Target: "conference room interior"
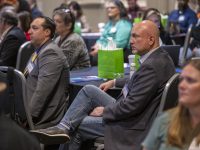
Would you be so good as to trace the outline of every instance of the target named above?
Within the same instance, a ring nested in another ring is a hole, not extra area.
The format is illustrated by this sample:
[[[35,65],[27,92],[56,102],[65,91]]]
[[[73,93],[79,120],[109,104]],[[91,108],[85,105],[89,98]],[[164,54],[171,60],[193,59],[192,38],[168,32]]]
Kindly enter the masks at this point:
[[[69,142],[60,142],[56,140],[48,143],[38,136],[35,131],[57,125],[64,117],[73,102],[82,90],[89,85],[99,87],[106,82],[113,81],[113,86],[104,91],[115,100],[124,94],[124,87],[116,87],[114,83],[122,78],[126,78],[125,90],[128,83],[144,63],[140,61],[145,56],[147,60],[155,50],[154,48],[147,56],[141,54],[135,53],[133,41],[135,34],[133,35],[134,27],[148,20],[156,26],[159,33],[159,47],[156,48],[164,50],[173,63],[174,72],[166,82],[160,94],[159,103],[155,109],[154,119],[179,107],[179,85],[182,81],[182,72],[187,64],[192,60],[200,60],[200,0],[74,0],[0,0],[0,119],[6,124],[15,123],[11,126],[0,126],[0,131],[6,130],[0,137],[0,147],[5,144],[9,145],[5,150],[23,149],[38,150],[72,150],[67,146]],[[105,139],[104,135],[91,139],[83,140],[81,145],[80,150],[110,150],[104,147]],[[183,147],[189,150],[196,150],[200,149],[200,134],[199,130],[195,130],[193,137]],[[36,27],[40,20],[46,21],[54,26],[52,30],[47,26],[41,25],[44,30],[44,35],[38,36]],[[42,110],[38,104],[37,109],[32,108],[33,102],[33,98],[38,99],[44,98],[45,104],[41,104]],[[119,20],[127,21],[127,24],[122,27],[115,27],[115,23]],[[117,21],[112,18],[112,12],[115,8],[119,9],[118,14]],[[143,145],[144,137],[137,148],[132,150],[149,149]],[[47,48],[53,55],[49,57],[47,54],[43,55],[42,50]],[[124,8],[127,14],[124,18],[121,16],[120,7]],[[43,37],[46,41],[39,45],[35,39],[36,35],[40,41]],[[16,143],[12,141],[18,136],[19,143],[19,147],[15,147]],[[126,123],[130,120],[120,119],[115,122],[123,120],[120,124]],[[187,8],[179,6],[180,3],[187,3]],[[63,99],[54,103],[49,99]],[[42,114],[36,117],[33,110]],[[62,51],[62,53],[52,52],[52,49]],[[57,46],[48,47],[49,43]],[[8,131],[10,127],[13,129],[12,133]],[[186,9],[190,9],[187,13],[183,13]],[[119,1],[124,6],[118,6]],[[15,28],[17,28],[16,32],[11,32]],[[55,110],[51,109],[57,104]],[[48,121],[43,121],[43,119],[51,119]],[[114,143],[109,143],[111,148]],[[9,49],[16,52],[8,52]],[[51,80],[46,78],[53,76]],[[148,132],[145,132],[147,139]],[[117,35],[119,29],[121,33]],[[49,74],[44,74],[54,70]],[[47,116],[51,118],[44,118]],[[35,66],[38,70],[34,69]],[[48,70],[42,70],[44,68]]]

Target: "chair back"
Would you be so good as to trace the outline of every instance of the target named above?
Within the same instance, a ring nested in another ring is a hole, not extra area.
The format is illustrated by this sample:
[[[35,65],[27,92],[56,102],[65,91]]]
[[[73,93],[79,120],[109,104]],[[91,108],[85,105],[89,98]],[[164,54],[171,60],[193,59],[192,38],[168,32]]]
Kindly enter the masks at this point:
[[[8,100],[10,102],[6,102],[4,103],[6,106],[6,113],[13,113],[13,112],[9,112],[10,110],[14,111],[14,116],[15,118],[17,117],[22,119],[23,120],[27,120],[28,124],[30,129],[34,129],[34,125],[33,124],[31,115],[29,109],[28,101],[24,98],[26,98],[26,81],[24,76],[21,72],[16,69],[11,70],[13,71],[13,73],[12,78],[8,78],[8,73],[11,68],[6,66],[0,66],[0,71],[5,73],[7,75],[7,79],[11,81],[8,81],[8,87],[6,91],[4,93],[4,100]],[[13,109],[10,109],[11,108]]]
[[[16,68],[17,69],[21,71],[22,72],[23,72],[30,58],[34,51],[34,48],[30,41],[29,41],[27,42],[26,42],[20,46],[17,57]]]
[[[179,67],[179,55],[181,46],[179,45],[164,45],[162,46],[161,46],[164,50],[168,52],[173,61],[175,66],[178,67]]]
[[[181,57],[180,55],[180,66],[183,66],[184,65],[186,61],[186,57],[188,50],[189,45],[191,37],[191,33],[192,31],[193,25],[191,24],[188,29],[185,39],[183,47],[183,52]]]
[[[173,75],[168,81],[165,86],[161,99],[160,106],[159,105],[158,115],[162,114],[162,112],[166,110],[174,107],[177,106],[178,102],[178,91],[179,77],[179,73],[177,73]]]

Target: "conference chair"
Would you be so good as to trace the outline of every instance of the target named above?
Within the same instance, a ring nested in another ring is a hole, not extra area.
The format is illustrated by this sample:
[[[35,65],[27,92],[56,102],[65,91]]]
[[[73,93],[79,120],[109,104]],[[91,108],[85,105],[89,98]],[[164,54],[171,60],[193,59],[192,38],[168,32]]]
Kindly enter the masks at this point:
[[[165,111],[166,110],[174,107],[177,106],[178,102],[178,91],[179,77],[179,73],[174,74],[171,78],[170,78],[166,84],[162,95],[160,104],[158,112],[158,115],[162,114],[164,110]]]
[[[28,42],[23,43],[20,47],[18,52],[16,64],[16,69],[21,70],[19,71],[23,72],[30,58],[34,51],[34,48],[30,41],[26,41]]]
[[[170,56],[172,59],[174,63],[175,67],[179,67],[179,58],[180,50],[181,46],[179,45],[164,45],[160,47],[162,48],[166,51],[167,51]]]
[[[21,125],[23,124],[23,121],[27,120],[27,121],[29,128],[30,129],[34,129],[34,124],[33,126],[32,118],[29,111],[27,99],[26,101],[26,81],[24,76],[21,72],[16,69],[10,67],[4,66],[0,66],[0,71],[5,73],[7,76],[7,85],[8,85],[7,89],[4,94],[4,100],[6,100],[4,104],[5,104],[5,109],[6,114],[10,114],[11,118],[17,122],[18,124],[21,122],[22,124],[19,125]]]
[[[186,60],[186,58],[188,50],[191,37],[191,34],[193,25],[191,24],[188,29],[185,39],[183,47],[183,51],[181,56],[180,57],[180,64],[178,65],[183,66],[185,64]]]

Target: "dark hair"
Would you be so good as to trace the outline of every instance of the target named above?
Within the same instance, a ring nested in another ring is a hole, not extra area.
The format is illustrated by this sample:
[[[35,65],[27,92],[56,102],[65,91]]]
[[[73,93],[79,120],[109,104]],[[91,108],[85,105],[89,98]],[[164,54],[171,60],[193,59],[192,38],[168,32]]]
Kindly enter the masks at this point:
[[[68,9],[68,7],[66,3],[61,3],[61,5],[60,6],[55,8],[53,11],[53,13],[58,10],[63,9]]]
[[[18,20],[17,15],[14,11],[10,10],[5,10],[0,13],[0,17],[1,21],[5,23],[10,25],[17,26],[18,24]]]
[[[53,15],[54,18],[55,15],[59,15],[62,19],[63,20],[65,25],[67,25],[71,23],[72,25],[70,29],[71,33],[74,29],[75,21],[75,17],[72,12],[68,9],[58,9],[60,10],[56,10]]]
[[[51,32],[50,37],[53,38],[55,34],[55,32],[56,26],[54,22],[51,18],[44,16],[40,16],[34,19],[40,18],[44,19],[44,24],[43,22],[42,27],[45,29],[49,29]]]
[[[120,12],[120,18],[124,19],[128,19],[128,15],[127,10],[124,5],[120,0],[109,0],[106,2],[113,3],[118,7],[118,8]]]
[[[80,18],[83,14],[82,8],[81,7],[78,2],[74,1],[71,1],[68,5],[69,9],[71,7],[75,10],[77,11],[77,18]]]
[[[27,32],[29,30],[31,21],[32,21],[31,14],[30,13],[26,11],[21,11],[23,12],[18,13],[18,18],[21,25],[22,30],[25,32]]]
[[[147,9],[144,13],[142,20],[149,20],[147,18],[152,15],[155,14],[153,15],[157,15],[160,21],[160,28],[159,26],[160,33],[162,31],[163,33],[164,29],[164,28],[161,21],[161,15],[159,11],[160,10],[158,10],[154,8],[151,8]]]
[[[18,13],[22,11],[26,11],[31,12],[30,6],[29,5],[27,1],[25,0],[16,0],[19,2],[19,6],[17,10],[17,14]]]

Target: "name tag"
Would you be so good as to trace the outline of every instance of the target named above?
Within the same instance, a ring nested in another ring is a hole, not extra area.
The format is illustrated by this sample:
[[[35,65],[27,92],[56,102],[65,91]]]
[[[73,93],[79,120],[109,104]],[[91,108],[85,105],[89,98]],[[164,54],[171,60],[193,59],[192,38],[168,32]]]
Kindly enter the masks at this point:
[[[117,31],[116,27],[112,27],[110,31],[111,33],[115,33]]]
[[[34,66],[34,63],[30,62],[29,63],[27,67],[29,73],[33,70]]]
[[[122,90],[122,92],[125,99],[127,95],[129,90],[128,89],[128,85],[126,83],[125,85]]]
[[[179,21],[180,22],[181,22],[185,20],[185,18],[182,14],[181,17],[180,15],[178,19]]]

